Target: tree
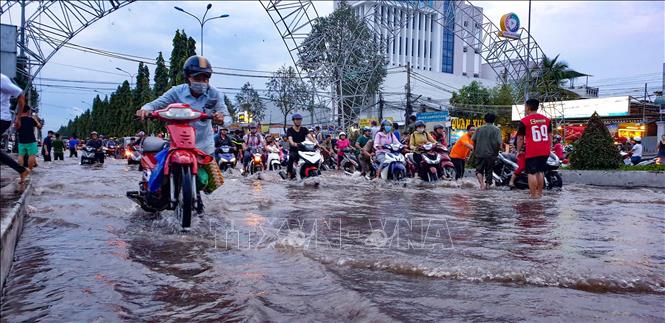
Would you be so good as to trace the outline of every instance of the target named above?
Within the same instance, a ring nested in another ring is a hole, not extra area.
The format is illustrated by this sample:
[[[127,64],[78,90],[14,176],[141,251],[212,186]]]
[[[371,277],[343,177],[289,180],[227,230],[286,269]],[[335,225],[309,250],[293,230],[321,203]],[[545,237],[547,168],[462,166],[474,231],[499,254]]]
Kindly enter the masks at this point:
[[[297,107],[305,104],[309,96],[308,89],[297,74],[295,69],[289,65],[289,67],[282,66],[278,70],[266,84],[268,91],[268,97],[273,100],[282,113],[283,117],[283,125],[286,129],[287,119],[288,115],[292,113]]]
[[[570,162],[572,167],[578,169],[615,169],[619,167],[621,163],[621,158],[618,148],[614,145],[614,141],[607,128],[595,111],[588,122],[584,132],[580,138],[574,144],[574,149],[570,156]]]
[[[224,103],[228,111],[229,115],[232,119],[232,122],[237,122],[237,116],[238,112],[237,108],[233,103],[230,98],[226,95],[223,97]]]
[[[492,100],[492,95],[491,90],[483,86],[477,81],[472,81],[469,85],[462,87],[459,92],[453,92],[450,101],[451,105],[490,105]]]
[[[314,22],[310,33],[300,46],[298,65],[305,71],[316,76],[316,81],[318,85],[326,87],[332,86],[339,100],[337,108],[340,115],[349,116],[348,124],[357,116],[361,107],[366,105],[369,100],[378,92],[386,74],[385,61],[381,44],[363,20],[355,14],[355,10],[344,1],[333,13],[326,17],[317,18]]]
[[[262,121],[265,116],[265,107],[258,94],[249,82],[246,82],[241,88],[240,92],[236,94],[235,98],[237,106],[241,109],[239,110],[248,112],[251,118],[255,121]]]
[[[559,60],[559,55],[556,55],[553,59],[543,54],[543,58],[540,64],[540,69],[535,77],[539,79],[535,89],[534,97],[538,98],[545,102],[547,101],[564,100],[579,99],[579,95],[564,88],[565,81],[570,79],[586,75],[584,74],[569,68],[568,63]]]
[[[154,79],[153,92],[156,97],[160,96],[168,90],[169,84],[169,73],[168,69],[165,64],[165,60],[164,59],[161,50],[156,60],[156,65]]]
[[[176,30],[176,33],[172,41],[173,47],[171,54],[170,61],[169,76],[170,74],[170,85],[173,86],[180,84],[185,83],[183,72],[183,65],[188,57],[196,55],[196,43],[194,39],[187,36],[183,29],[183,31]]]

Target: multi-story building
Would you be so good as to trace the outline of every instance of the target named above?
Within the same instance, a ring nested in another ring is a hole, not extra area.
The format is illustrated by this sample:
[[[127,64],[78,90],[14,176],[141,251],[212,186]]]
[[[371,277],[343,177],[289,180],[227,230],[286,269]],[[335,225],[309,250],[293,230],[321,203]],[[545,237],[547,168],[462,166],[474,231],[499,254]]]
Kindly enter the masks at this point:
[[[456,37],[452,31],[442,26],[439,22],[444,20],[441,15],[446,12],[451,1],[415,1],[413,8],[388,2],[365,1],[346,1],[360,17],[365,17],[379,40],[386,45],[384,49],[389,72],[383,84],[384,100],[396,102],[404,101],[404,91],[407,80],[406,66],[410,64],[411,72],[410,79],[411,89],[414,98],[419,97],[419,101],[415,104],[417,112],[422,103],[431,107],[446,104],[451,96],[451,92],[457,90],[475,80],[487,86],[496,86],[497,80],[496,73],[482,62],[479,48],[480,44],[467,44],[462,38],[473,35],[482,40],[482,7],[465,7],[466,11],[474,14],[462,14],[459,7],[455,9],[456,33],[462,37]],[[404,120],[404,111],[396,111],[383,110],[383,116],[391,116],[396,120]],[[378,112],[376,108],[366,110],[364,117],[378,117]],[[477,21],[471,21],[468,16],[479,17]],[[333,7],[338,8],[341,2],[336,0]]]

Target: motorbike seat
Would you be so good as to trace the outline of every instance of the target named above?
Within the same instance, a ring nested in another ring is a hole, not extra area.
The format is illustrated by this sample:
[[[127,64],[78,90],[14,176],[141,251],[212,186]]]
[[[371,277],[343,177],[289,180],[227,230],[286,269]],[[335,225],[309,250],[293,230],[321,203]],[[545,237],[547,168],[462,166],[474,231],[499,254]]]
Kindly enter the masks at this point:
[[[146,152],[158,152],[162,150],[167,142],[167,141],[157,137],[146,137],[143,142],[143,151]]]

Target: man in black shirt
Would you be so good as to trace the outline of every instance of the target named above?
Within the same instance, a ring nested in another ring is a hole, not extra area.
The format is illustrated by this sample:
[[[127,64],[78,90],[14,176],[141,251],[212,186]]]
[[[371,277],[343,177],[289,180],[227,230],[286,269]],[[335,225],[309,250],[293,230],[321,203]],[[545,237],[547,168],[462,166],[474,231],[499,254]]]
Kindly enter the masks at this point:
[[[104,153],[102,149],[103,145],[103,144],[102,140],[98,138],[98,134],[96,131],[92,131],[90,135],[91,139],[86,142],[86,146],[91,147],[96,149],[95,156],[99,163],[103,164],[104,162]]]
[[[311,135],[306,127],[301,127],[302,121],[302,116],[299,114],[293,114],[292,119],[294,125],[287,130],[287,138],[290,148],[289,159],[287,165],[287,169],[288,177],[292,179],[295,178],[295,174],[293,164],[297,162],[299,158],[298,151],[298,146],[303,142],[308,139],[313,142],[317,143],[316,139]],[[280,174],[284,179],[287,176],[282,172]]]

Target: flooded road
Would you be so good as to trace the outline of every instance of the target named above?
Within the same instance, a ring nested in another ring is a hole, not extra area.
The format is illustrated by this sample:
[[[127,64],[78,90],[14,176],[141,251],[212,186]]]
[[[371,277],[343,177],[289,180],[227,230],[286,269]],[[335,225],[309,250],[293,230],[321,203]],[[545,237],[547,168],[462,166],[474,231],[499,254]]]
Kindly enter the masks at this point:
[[[522,320],[648,322],[665,321],[665,191],[646,189],[625,190],[569,185],[561,192],[548,192],[542,201],[529,202],[527,192],[498,190],[481,193],[469,182],[425,186],[414,181],[402,188],[328,172],[321,178],[319,187],[284,182],[274,173],[264,175],[262,180],[234,175],[227,177],[225,186],[205,199],[206,215],[194,220],[192,233],[181,234],[171,211],[155,216],[142,212],[125,197],[125,191],[134,190],[140,174],[121,161],[109,160],[103,168],[83,168],[70,159],[63,164],[40,165],[28,209],[30,213],[16,251],[16,259],[2,295],[2,322],[44,321],[377,321],[517,321]]]

